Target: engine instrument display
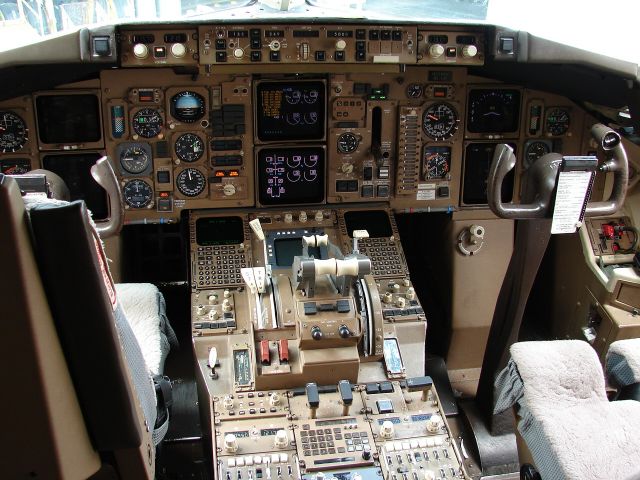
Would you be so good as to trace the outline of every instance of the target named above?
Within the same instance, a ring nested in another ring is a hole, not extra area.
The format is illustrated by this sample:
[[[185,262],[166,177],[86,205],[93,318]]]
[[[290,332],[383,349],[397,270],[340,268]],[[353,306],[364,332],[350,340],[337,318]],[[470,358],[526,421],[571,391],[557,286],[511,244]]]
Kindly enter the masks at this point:
[[[50,95],[38,95],[36,100],[38,131],[41,142],[48,144],[73,144],[97,142],[102,138],[102,131],[100,119],[100,110],[98,96],[91,94],[70,94]]]
[[[121,166],[125,172],[133,174],[139,174],[145,172],[149,167],[151,163],[151,147],[147,144],[137,143],[119,144],[119,157]]]
[[[0,152],[5,153],[14,152],[21,149],[26,143],[28,139],[28,130],[23,119],[15,113],[5,111],[0,113]]]
[[[476,89],[469,92],[469,102],[467,128],[469,132],[476,133],[503,133],[516,132],[518,128],[518,123],[520,107],[520,91],[513,89]]]
[[[259,151],[257,163],[258,173],[259,202],[263,205],[279,205],[322,202],[324,197],[325,155],[324,149],[320,147],[296,147],[284,148],[266,148]]]
[[[451,148],[444,146],[425,146],[423,152],[423,177],[425,180],[430,179],[441,179],[446,177],[450,170],[451,158]]]
[[[198,93],[190,91],[184,91],[172,96],[170,103],[170,112],[172,117],[182,122],[188,123],[192,123],[202,118],[205,114],[205,99]]]
[[[297,81],[295,82],[263,82],[258,84],[256,90],[256,106],[257,138],[262,141],[305,140],[320,140],[324,138],[325,130],[325,84],[320,81]]]
[[[203,140],[198,135],[190,133],[186,133],[179,136],[175,143],[174,149],[177,157],[181,160],[187,162],[194,162],[200,159],[203,155],[205,146]]]
[[[550,135],[557,136],[564,135],[568,131],[570,124],[570,117],[569,112],[565,109],[556,107],[549,110],[546,117],[546,130]]]
[[[199,170],[195,168],[187,168],[179,173],[176,178],[176,186],[181,194],[187,197],[195,197],[201,194],[206,189],[206,179],[204,174]]]
[[[199,218],[196,222],[196,240],[197,244],[203,246],[226,245],[237,245],[243,243],[244,239],[243,222],[240,216],[231,216],[229,217],[213,217]]]
[[[163,120],[159,110],[151,108],[144,108],[137,111],[133,117],[133,130],[138,135],[145,138],[151,138],[160,134],[163,126]]]
[[[430,106],[424,111],[423,118],[423,132],[429,137],[434,140],[445,140],[452,137],[459,128],[459,119],[456,110],[450,105],[446,103],[435,103]]]
[[[137,179],[126,182],[123,188],[124,199],[127,205],[132,208],[142,208],[147,206],[150,204],[153,195],[151,186],[147,182]]]

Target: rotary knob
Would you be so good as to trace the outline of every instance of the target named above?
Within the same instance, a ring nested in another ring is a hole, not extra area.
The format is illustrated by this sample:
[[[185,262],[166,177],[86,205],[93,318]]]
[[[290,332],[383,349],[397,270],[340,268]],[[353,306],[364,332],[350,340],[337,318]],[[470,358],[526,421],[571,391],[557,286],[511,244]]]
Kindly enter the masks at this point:
[[[179,58],[183,57],[186,53],[186,48],[184,44],[180,43],[174,43],[171,47],[171,52],[174,57]]]
[[[442,418],[441,416],[437,414],[433,414],[429,419],[427,422],[426,427],[429,433],[437,433],[440,431],[443,424]]]
[[[336,42],[335,46],[337,50],[343,50],[345,49],[347,45],[345,40],[341,39],[337,41]]]
[[[477,46],[473,45],[465,45],[462,49],[462,53],[463,57],[468,58],[472,58],[476,56],[478,52]]]
[[[395,305],[399,308],[404,308],[406,304],[406,299],[403,297],[397,297]]]
[[[281,399],[280,395],[276,392],[275,392],[273,393],[272,393],[269,399],[269,401],[270,405],[274,407],[279,405],[281,403]]]
[[[311,330],[311,336],[314,340],[318,341],[322,339],[323,338],[323,334],[321,329],[317,326],[313,326]]]
[[[383,300],[383,303],[389,304],[393,302],[393,294],[389,292],[386,292],[383,297],[382,302]]]
[[[224,436],[224,447],[227,452],[234,453],[238,450],[238,445],[237,440],[235,435],[231,433],[228,434]]]
[[[278,448],[282,449],[287,447],[289,443],[289,439],[287,434],[285,430],[281,429],[276,432],[276,434],[274,440],[274,444],[276,448]]]
[[[292,223],[293,219],[293,215],[290,213],[286,213],[284,216],[284,222],[287,223]]]
[[[307,213],[304,211],[300,211],[299,216],[298,218],[301,223],[305,223],[307,220]]]
[[[434,44],[430,46],[429,51],[429,55],[433,58],[438,58],[440,57],[444,54],[445,50],[444,46],[440,44]]]
[[[208,303],[211,305],[216,305],[217,303],[217,295],[213,294],[208,296]]]
[[[147,46],[144,44],[140,43],[133,45],[133,53],[136,58],[141,59],[145,59],[149,55],[149,51]]]
[[[394,283],[391,287],[394,293],[395,291],[396,293],[400,291],[400,285],[398,283]]]
[[[218,317],[218,312],[214,309],[213,309],[209,311],[208,316],[209,320],[216,320]]]
[[[223,302],[222,307],[224,312],[228,312],[232,311],[233,308],[229,299],[225,299]]]
[[[347,326],[345,325],[341,325],[338,330],[339,336],[344,339],[348,338],[351,336],[351,332]]]
[[[232,396],[230,395],[225,395],[223,399],[223,407],[227,410],[232,410],[234,406],[234,401]]]
[[[238,59],[241,59],[244,55],[244,51],[242,48],[238,47],[233,50],[233,56]]]
[[[225,289],[223,293],[224,298],[230,298],[231,296],[232,295],[230,290],[229,289]]]
[[[231,196],[235,195],[236,191],[236,186],[230,183],[228,183],[223,186],[223,194],[226,196]]]
[[[394,426],[392,422],[388,420],[387,420],[385,421],[384,421],[380,428],[380,429],[379,433],[381,437],[385,439],[389,439],[393,438],[394,434]]]
[[[197,308],[197,315],[203,315],[206,311],[205,307],[202,305],[198,305]]]
[[[341,171],[346,174],[350,174],[353,172],[354,168],[353,164],[349,163],[343,163],[341,167]]]
[[[406,298],[409,300],[414,300],[416,296],[415,291],[416,290],[412,287],[409,287],[406,292]]]
[[[323,212],[320,210],[318,210],[315,215],[315,217],[314,217],[317,222],[322,222],[324,218]]]

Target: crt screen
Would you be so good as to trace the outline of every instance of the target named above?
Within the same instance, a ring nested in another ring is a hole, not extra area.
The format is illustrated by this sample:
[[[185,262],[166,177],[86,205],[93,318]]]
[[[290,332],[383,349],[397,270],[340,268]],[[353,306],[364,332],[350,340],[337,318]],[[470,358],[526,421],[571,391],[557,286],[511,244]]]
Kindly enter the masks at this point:
[[[87,94],[80,95],[43,95],[36,98],[38,125],[38,130],[41,141],[48,144],[58,144],[96,142],[101,140],[100,113],[97,95]]]
[[[286,238],[276,239],[274,242],[274,250],[277,267],[290,267],[293,263],[294,256],[300,256],[302,253],[302,239],[298,237],[299,238]],[[316,247],[311,247],[308,251],[310,256],[318,259],[321,258],[320,248]]]
[[[380,210],[371,210],[367,211],[352,211],[346,212],[344,216],[348,234],[352,238],[354,230],[367,230],[370,238],[379,238],[392,236],[392,227],[387,212]]]
[[[259,84],[257,88],[257,137],[263,141],[302,140],[319,140],[324,137],[325,111],[325,86],[323,82],[315,81],[299,81],[297,82],[264,82]]]
[[[243,223],[240,217],[234,216],[232,217],[223,217],[201,218],[196,221],[196,241],[198,245],[206,246],[219,245],[236,245],[242,243],[244,239]]]
[[[310,203],[321,203],[324,199],[324,149],[317,147],[287,147],[285,148],[272,148],[262,149],[258,154],[258,178],[259,200],[262,205],[280,205]]]

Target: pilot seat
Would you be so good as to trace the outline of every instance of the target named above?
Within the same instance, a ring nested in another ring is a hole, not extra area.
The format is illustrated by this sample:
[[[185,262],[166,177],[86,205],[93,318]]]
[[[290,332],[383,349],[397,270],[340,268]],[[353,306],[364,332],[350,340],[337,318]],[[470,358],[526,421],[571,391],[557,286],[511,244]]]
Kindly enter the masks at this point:
[[[0,467],[8,477],[85,478],[110,472],[117,478],[154,478],[155,449],[168,430],[171,383],[162,375],[169,348],[178,344],[166,316],[164,299],[156,287],[149,284],[114,284],[100,237],[83,201],[68,202],[38,197],[23,197],[15,179],[0,174],[0,211],[5,224],[0,235],[3,257],[3,274],[0,283],[0,298],[6,311],[0,334],[9,341],[1,355],[13,391],[4,410],[12,412],[4,434],[13,440],[4,451]]]

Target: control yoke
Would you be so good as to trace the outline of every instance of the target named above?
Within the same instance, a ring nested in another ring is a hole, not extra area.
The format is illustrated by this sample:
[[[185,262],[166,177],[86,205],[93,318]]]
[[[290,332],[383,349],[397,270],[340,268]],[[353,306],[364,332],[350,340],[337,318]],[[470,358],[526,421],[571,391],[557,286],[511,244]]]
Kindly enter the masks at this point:
[[[91,168],[91,174],[95,181],[107,192],[109,199],[109,208],[110,214],[108,219],[100,222],[96,222],[96,228],[102,239],[118,234],[122,228],[124,220],[124,204],[121,190],[119,186],[115,173],[107,157],[102,157]]]
[[[501,218],[518,219],[549,218],[553,214],[552,203],[559,169],[562,164],[563,155],[556,153],[548,153],[535,162],[528,173],[528,177],[522,193],[522,204],[503,204],[501,197],[503,178],[515,167],[516,159],[512,148],[505,144],[499,144],[495,151],[488,177],[488,203],[492,211]],[[588,202],[585,213],[586,216],[610,215],[619,210],[625,199],[628,181],[628,164],[627,157],[618,133],[602,124],[595,124],[590,132],[599,146],[612,157],[598,168],[603,173],[613,172],[614,176],[612,193],[608,201]]]

